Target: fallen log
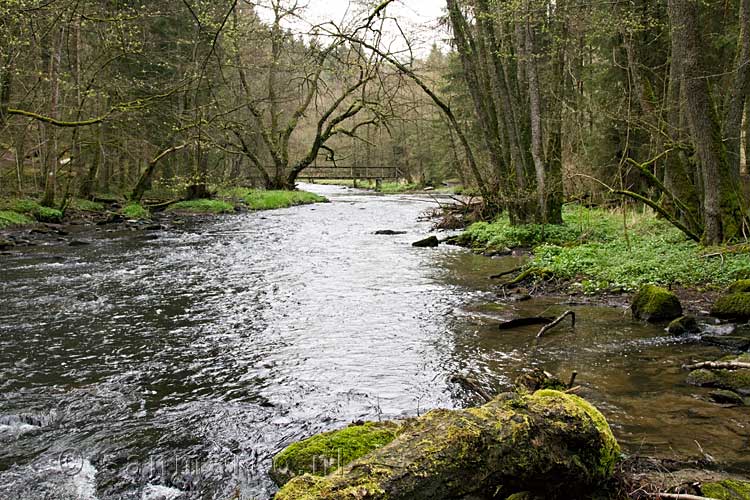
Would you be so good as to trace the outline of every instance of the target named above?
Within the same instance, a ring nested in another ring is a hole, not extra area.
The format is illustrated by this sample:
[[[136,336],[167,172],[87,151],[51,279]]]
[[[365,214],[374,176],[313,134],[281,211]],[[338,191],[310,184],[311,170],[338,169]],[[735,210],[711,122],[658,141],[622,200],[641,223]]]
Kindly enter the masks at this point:
[[[552,390],[541,390],[531,395],[503,394],[481,407],[464,410],[434,410],[420,418],[406,421],[394,440],[322,477],[306,474],[292,479],[276,495],[276,500],[444,500],[462,498],[504,498],[523,491],[544,498],[584,498],[609,480],[620,455],[619,448],[604,417],[591,405],[579,397]]]
[[[517,267],[512,269],[499,273],[489,276],[489,279],[498,279],[509,275],[518,273],[522,271],[523,267]]]
[[[725,362],[716,361],[714,362],[703,362],[690,365],[683,365],[683,368],[692,371],[703,369],[716,369],[733,370],[750,369],[750,363],[748,362],[731,361]]]

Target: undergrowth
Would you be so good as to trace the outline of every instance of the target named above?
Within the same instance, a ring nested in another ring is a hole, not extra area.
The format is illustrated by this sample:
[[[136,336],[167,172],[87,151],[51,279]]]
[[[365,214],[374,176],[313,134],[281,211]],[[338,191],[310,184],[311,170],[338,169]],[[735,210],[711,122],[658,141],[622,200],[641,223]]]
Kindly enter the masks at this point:
[[[527,247],[533,249],[533,258],[526,267],[541,269],[557,278],[570,282],[571,286],[586,293],[598,293],[608,291],[632,291],[644,284],[673,286],[716,288],[723,287],[738,279],[750,277],[750,254],[740,253],[712,256],[713,250],[707,249],[692,241],[666,221],[657,218],[649,211],[631,211],[576,208],[565,209],[563,225],[533,225],[513,227],[505,217],[491,223],[476,223],[458,238],[460,243],[479,249],[499,247]]]

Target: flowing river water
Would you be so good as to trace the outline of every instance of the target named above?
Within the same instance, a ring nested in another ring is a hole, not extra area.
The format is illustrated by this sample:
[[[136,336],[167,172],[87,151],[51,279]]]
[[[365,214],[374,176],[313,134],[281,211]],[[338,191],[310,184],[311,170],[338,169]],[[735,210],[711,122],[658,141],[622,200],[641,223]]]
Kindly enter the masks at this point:
[[[538,366],[566,378],[575,369],[585,394],[606,414],[626,451],[678,459],[712,458],[721,469],[750,473],[750,424],[747,409],[720,407],[706,401],[705,391],[685,385],[684,362],[716,357],[721,351],[631,320],[625,308],[563,304],[564,298],[508,303],[498,299],[498,292],[487,276],[519,265],[517,258],[488,259],[459,248],[417,249],[409,243],[430,233],[430,223],[417,221],[421,213],[435,205],[430,197],[411,195],[384,196],[340,187],[304,186],[329,197],[332,203],[190,221],[145,238],[143,232],[91,230],[91,246],[45,246],[0,258],[0,499],[66,499],[269,499],[275,490],[267,475],[273,454],[295,440],[358,420],[396,418],[421,414],[435,407],[463,407],[473,399],[449,380],[454,373],[471,374],[492,390],[501,391],[523,370]],[[578,312],[577,328],[561,326],[535,344],[535,327],[500,332],[498,322],[520,315],[555,314],[571,308]],[[383,237],[373,233],[386,228],[408,233]]]

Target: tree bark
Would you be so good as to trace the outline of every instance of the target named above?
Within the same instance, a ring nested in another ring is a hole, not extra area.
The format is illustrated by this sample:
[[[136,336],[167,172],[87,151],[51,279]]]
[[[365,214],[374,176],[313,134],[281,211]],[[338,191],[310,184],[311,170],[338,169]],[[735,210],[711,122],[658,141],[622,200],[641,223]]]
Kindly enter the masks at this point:
[[[741,217],[737,195],[738,186],[731,173],[716,112],[711,103],[709,90],[701,60],[702,46],[697,17],[697,9],[694,0],[669,0],[669,13],[672,35],[678,48],[682,54],[680,78],[685,92],[684,99],[692,141],[696,149],[700,163],[704,194],[703,207],[704,234],[703,241],[710,245],[718,245],[738,234]]]

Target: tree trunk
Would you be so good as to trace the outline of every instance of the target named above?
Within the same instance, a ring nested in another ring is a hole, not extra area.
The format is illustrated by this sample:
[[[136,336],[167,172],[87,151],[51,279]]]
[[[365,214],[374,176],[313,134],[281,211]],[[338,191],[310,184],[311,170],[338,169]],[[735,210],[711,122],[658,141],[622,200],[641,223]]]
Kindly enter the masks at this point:
[[[579,397],[543,389],[529,396],[502,395],[482,407],[465,410],[434,410],[418,419],[404,423],[399,435],[392,441],[324,477],[305,475],[292,480],[275,496],[276,500],[318,499],[333,500],[434,500],[507,498],[516,493],[529,492],[531,497],[554,498],[584,498],[610,478],[619,455],[619,448],[603,416],[592,406]]]
[[[696,5],[693,0],[669,0],[669,13],[672,26],[672,35],[683,56],[681,63],[681,80],[685,92],[684,101],[693,143],[696,149],[700,163],[704,193],[703,209],[704,231],[703,239],[706,244],[718,245],[738,235],[740,227],[741,214],[739,210],[738,186],[731,173],[717,116],[710,99],[709,90],[700,58],[703,50],[698,25]]]
[[[739,10],[739,23],[740,31],[738,39],[734,79],[728,98],[724,123],[724,139],[727,151],[727,161],[732,173],[738,176],[740,171],[740,151],[742,147],[741,132],[745,103],[750,93],[750,0],[741,0]]]
[[[43,207],[53,207],[55,203],[57,180],[58,152],[57,141],[58,136],[56,128],[48,123],[41,126],[46,128],[46,138],[47,142],[46,153],[47,166],[46,171],[44,195],[40,203]],[[59,28],[59,38],[53,37],[52,45],[53,43],[52,52],[49,62],[49,75],[51,87],[50,102],[50,116],[54,118],[59,118],[60,84],[60,80],[59,76],[64,38],[64,28]]]

